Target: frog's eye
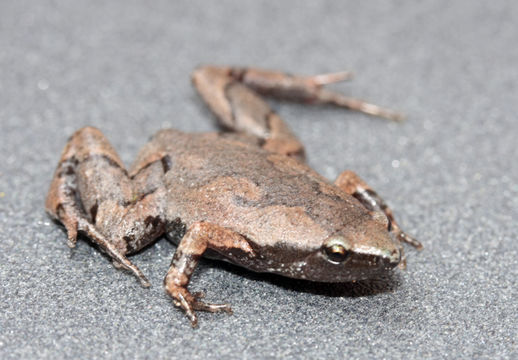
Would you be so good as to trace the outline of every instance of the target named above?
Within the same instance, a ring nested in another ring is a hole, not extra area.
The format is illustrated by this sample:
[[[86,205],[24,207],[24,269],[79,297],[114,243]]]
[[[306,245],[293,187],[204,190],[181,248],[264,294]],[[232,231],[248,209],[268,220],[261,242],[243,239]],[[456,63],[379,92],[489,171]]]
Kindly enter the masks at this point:
[[[348,251],[341,245],[337,244],[333,244],[324,248],[324,251],[327,257],[331,262],[338,263],[344,262],[349,256],[349,251]]]
[[[339,236],[329,238],[323,248],[323,252],[329,261],[333,263],[341,263],[347,260],[351,254],[351,251],[347,247],[345,240]]]

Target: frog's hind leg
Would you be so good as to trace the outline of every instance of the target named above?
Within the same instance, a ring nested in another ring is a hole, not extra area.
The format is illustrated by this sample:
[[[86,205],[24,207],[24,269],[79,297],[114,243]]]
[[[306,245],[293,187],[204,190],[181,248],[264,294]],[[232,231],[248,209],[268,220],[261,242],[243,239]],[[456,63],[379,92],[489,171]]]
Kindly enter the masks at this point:
[[[388,230],[394,233],[399,241],[408,243],[418,249],[422,249],[423,247],[421,243],[410,235],[402,231],[395,219],[392,211],[381,197],[355,173],[351,171],[343,171],[334,182],[340,188],[357,199],[370,211],[383,212],[388,220]]]
[[[211,110],[215,113],[221,126],[229,130],[250,135],[258,139],[258,145],[270,151],[294,157],[300,159],[304,159],[304,148],[302,144],[287,125],[256,92],[244,82],[240,70],[229,68],[223,68],[206,66],[196,69],[191,76],[194,85]]]
[[[270,96],[282,99],[306,103],[319,104],[331,104],[398,121],[403,119],[403,115],[394,111],[337,93],[325,89],[324,85],[346,80],[352,76],[348,71],[310,76],[295,76],[279,72],[250,68],[204,66],[195,70],[192,74],[192,82],[202,97],[217,117],[223,127],[257,137],[264,148],[271,151],[302,159],[304,154],[303,146],[286,124],[270,107],[261,97],[261,95]]]
[[[308,76],[292,75],[281,72],[252,68],[246,69],[238,69],[232,70],[235,74],[234,76],[240,78],[244,84],[261,94],[287,100],[311,104],[329,104],[365,113],[371,115],[385,118],[395,121],[400,121],[404,119],[404,115],[398,112],[372,104],[360,99],[349,97],[339,93],[328,90],[323,86],[352,79],[352,72],[346,71]]]
[[[142,190],[136,188],[127,173],[119,157],[100,131],[91,127],[86,127],[74,133],[67,143],[54,175],[46,201],[46,210],[50,216],[63,224],[67,230],[69,247],[75,247],[78,232],[82,232],[112,258],[115,266],[124,268],[134,273],[144,286],[149,286],[149,282],[137,266],[126,258],[126,253],[137,250],[143,237],[157,237],[161,232],[157,225],[156,216],[147,218],[142,219],[135,204],[145,207],[147,201],[152,201],[152,194],[143,197]]]

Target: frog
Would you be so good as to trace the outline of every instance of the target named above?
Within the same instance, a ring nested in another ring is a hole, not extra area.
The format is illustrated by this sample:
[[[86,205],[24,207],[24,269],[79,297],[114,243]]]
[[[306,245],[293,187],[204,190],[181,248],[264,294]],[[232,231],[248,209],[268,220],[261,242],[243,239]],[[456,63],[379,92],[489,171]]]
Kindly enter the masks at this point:
[[[345,71],[308,76],[251,67],[204,65],[196,68],[191,75],[193,85],[214,115],[222,131],[199,133],[187,133],[172,129],[159,130],[140,151],[132,165],[127,169],[101,130],[90,126],[78,130],[68,139],[54,174],[45,203],[46,212],[66,230],[68,247],[75,248],[79,234],[89,240],[112,260],[113,265],[133,273],[145,288],[151,284],[141,270],[128,258],[166,235],[177,246],[163,284],[174,305],[182,309],[194,328],[198,322],[197,311],[233,313],[229,304],[205,302],[203,292],[191,293],[187,287],[201,257],[223,260],[256,272],[273,273],[292,278],[327,283],[344,283],[380,277],[406,264],[402,244],[407,243],[421,249],[421,243],[401,229],[390,207],[364,180],[351,170],[345,170],[332,182],[316,172],[306,162],[304,146],[287,124],[268,104],[265,97],[311,104],[329,104],[397,121],[403,120],[403,114],[330,90],[327,85],[351,79],[351,72]]]

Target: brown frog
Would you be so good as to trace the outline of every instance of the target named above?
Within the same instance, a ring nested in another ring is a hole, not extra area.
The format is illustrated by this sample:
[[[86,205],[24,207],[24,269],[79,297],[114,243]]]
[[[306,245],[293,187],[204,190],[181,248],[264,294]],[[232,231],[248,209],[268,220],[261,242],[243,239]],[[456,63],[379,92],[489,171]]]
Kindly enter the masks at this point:
[[[258,69],[205,66],[195,70],[191,76],[194,85],[227,132],[190,134],[174,130],[160,130],[142,150],[128,171],[101,131],[92,127],[81,128],[69,139],[56,170],[46,201],[46,211],[66,227],[69,247],[75,247],[78,233],[82,233],[112,258],[114,265],[132,271],[145,287],[150,285],[146,277],[126,256],[138,251],[165,234],[179,244],[163,283],[174,304],[185,311],[193,326],[197,324],[196,310],[232,312],[228,304],[211,304],[201,301],[202,293],[191,294],[187,288],[190,278],[202,255],[229,261],[257,272],[271,272],[294,278],[325,282],[347,282],[379,276],[404,263],[401,241],[420,247],[420,243],[402,231],[384,201],[363,181],[351,171],[344,171],[332,184],[305,164],[303,146],[288,127],[259,95],[266,95],[307,103],[332,104],[395,120],[403,118],[398,113],[323,89],[323,85],[347,79],[351,73],[343,72],[305,77]]]

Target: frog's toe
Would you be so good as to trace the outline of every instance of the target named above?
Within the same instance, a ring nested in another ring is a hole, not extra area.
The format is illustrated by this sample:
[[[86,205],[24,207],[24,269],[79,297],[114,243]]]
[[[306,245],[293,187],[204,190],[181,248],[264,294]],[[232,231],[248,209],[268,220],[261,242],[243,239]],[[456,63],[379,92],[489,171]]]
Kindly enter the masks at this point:
[[[232,310],[230,304],[225,303],[223,304],[216,304],[206,303],[200,300],[201,299],[205,298],[205,292],[200,291],[192,294],[193,298],[192,305],[195,310],[211,312],[226,312],[232,315]]]
[[[192,327],[196,327],[198,323],[197,317],[194,311],[193,303],[195,300],[190,296],[184,296],[181,292],[177,294],[175,294],[173,302],[177,307],[181,307],[185,312],[186,315],[191,322]],[[189,295],[188,293],[185,295]]]
[[[398,263],[398,268],[401,270],[406,270],[407,266],[407,264],[406,257],[402,257],[402,258],[399,264]]]
[[[67,246],[72,249],[76,247],[77,239],[77,235],[75,234],[71,236],[70,234],[68,235]]]
[[[63,224],[66,230],[67,234],[67,246],[72,249],[76,247],[78,232],[78,221],[72,218],[66,217],[60,220]]]
[[[225,312],[229,314],[233,314],[230,304],[215,304],[207,303],[200,301],[196,300],[193,305],[195,310],[211,312]]]
[[[399,232],[397,235],[397,237],[399,241],[407,243],[414,247],[418,250],[422,250],[424,248],[423,247],[422,243],[410,235],[401,230],[399,230]]]
[[[187,317],[190,321],[192,326],[196,327],[198,322],[197,317],[195,313],[196,308],[195,307],[196,299],[186,288],[178,286],[166,286],[166,290],[168,294],[172,297],[174,305],[182,309]]]

